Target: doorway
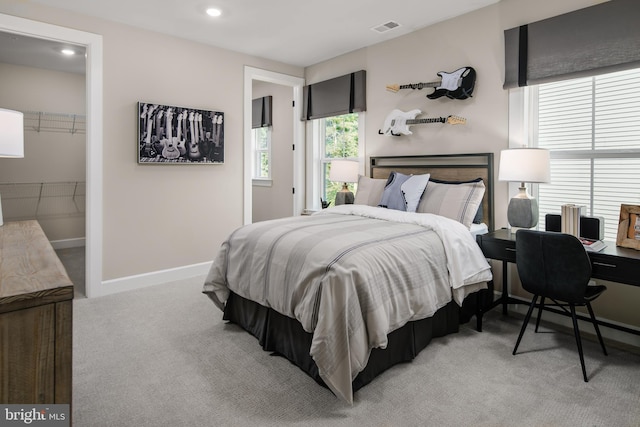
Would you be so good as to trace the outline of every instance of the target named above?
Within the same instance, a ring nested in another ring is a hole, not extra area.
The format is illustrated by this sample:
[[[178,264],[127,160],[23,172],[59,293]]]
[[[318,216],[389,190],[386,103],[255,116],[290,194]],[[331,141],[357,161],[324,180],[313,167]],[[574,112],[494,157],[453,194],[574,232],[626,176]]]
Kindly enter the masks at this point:
[[[0,14],[0,32],[13,33],[38,39],[55,40],[85,47],[86,53],[86,194],[85,292],[87,297],[100,296],[102,277],[102,122],[102,39],[100,35],[94,34],[4,14]]]
[[[253,84],[258,81],[291,87],[293,92],[293,112],[293,125],[292,129],[293,137],[293,205],[291,209],[291,215],[299,215],[304,207],[305,193],[304,165],[305,157],[304,130],[304,123],[300,120],[302,103],[302,92],[305,79],[252,67],[245,66],[244,79],[244,184],[243,188],[244,204],[244,224],[249,224],[253,222],[253,176],[252,172],[253,150],[251,125],[252,121]]]

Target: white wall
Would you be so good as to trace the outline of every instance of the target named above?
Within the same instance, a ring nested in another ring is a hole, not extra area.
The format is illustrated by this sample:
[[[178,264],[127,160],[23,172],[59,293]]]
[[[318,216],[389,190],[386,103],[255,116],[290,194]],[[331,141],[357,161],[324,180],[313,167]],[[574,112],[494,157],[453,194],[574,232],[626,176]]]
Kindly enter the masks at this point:
[[[103,37],[103,122],[103,171],[103,281],[128,277],[212,260],[222,242],[232,230],[242,224],[243,214],[243,122],[243,70],[245,65],[301,77],[303,69],[98,19],[16,0],[7,0],[0,3],[0,13],[36,20],[98,34]],[[162,166],[137,164],[137,101],[145,101],[221,111],[225,112],[225,165]]]

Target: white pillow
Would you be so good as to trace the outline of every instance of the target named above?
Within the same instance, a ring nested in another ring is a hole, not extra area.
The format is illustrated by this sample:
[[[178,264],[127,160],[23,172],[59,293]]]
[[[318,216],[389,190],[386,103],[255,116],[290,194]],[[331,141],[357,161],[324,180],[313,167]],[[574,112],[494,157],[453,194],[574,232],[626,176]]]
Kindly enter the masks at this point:
[[[387,179],[375,179],[360,175],[358,181],[357,189],[354,201],[354,204],[373,206],[378,206],[384,190]]]
[[[413,175],[400,186],[405,200],[407,212],[416,212],[417,208],[429,182],[430,174],[425,174],[421,175]]]
[[[407,175],[397,172],[392,172],[387,181],[382,197],[378,206],[402,211],[415,212],[419,202],[423,195],[429,181],[430,174],[418,175]]]
[[[437,214],[461,222],[469,229],[481,203],[485,190],[485,186],[483,181],[459,183],[458,184],[440,183],[431,181],[427,186],[425,193],[417,208],[417,212]]]

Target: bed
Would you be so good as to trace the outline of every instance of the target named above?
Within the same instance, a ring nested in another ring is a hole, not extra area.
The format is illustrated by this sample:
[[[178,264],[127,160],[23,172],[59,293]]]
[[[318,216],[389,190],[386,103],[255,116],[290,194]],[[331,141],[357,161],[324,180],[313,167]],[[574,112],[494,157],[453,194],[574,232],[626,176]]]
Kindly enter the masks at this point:
[[[255,223],[236,229],[222,245],[205,281],[203,291],[224,313],[223,318],[239,325],[257,338],[263,349],[283,356],[348,403],[353,403],[353,393],[393,365],[412,360],[434,338],[457,332],[461,322],[467,322],[483,303],[482,293],[491,279],[490,267],[476,243],[472,229],[481,233],[493,229],[493,157],[490,152],[458,155],[371,157],[370,177],[360,177],[355,204],[334,207],[315,214]],[[398,191],[403,193],[402,202],[409,213],[396,208]]]

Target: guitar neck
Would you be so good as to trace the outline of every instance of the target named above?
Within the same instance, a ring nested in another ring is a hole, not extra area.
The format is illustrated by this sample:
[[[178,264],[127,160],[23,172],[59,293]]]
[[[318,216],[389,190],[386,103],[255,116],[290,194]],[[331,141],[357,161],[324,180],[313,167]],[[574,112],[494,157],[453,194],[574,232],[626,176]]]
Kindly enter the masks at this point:
[[[429,88],[438,87],[440,84],[440,82],[429,82],[427,83],[423,83],[409,84],[401,85],[400,84],[399,89],[417,89],[419,90],[425,88]]]
[[[446,119],[442,117],[438,118],[430,118],[418,119],[406,120],[406,124],[409,125],[417,124],[434,123],[445,123]]]

